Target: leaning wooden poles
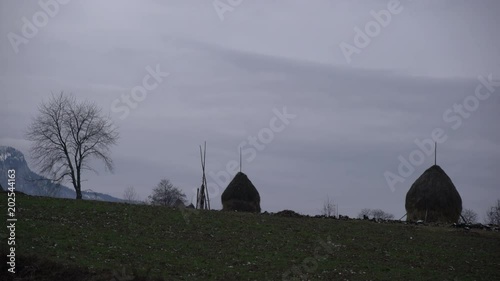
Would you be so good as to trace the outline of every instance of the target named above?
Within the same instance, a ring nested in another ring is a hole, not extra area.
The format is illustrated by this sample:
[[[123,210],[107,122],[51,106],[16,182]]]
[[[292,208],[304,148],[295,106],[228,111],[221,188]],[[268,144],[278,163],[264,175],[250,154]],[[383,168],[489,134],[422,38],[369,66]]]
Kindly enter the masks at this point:
[[[197,203],[196,208],[199,209],[205,209],[210,210],[210,202],[208,194],[208,190],[205,172],[206,158],[206,142],[204,142],[204,147],[200,146],[200,155],[202,171],[202,183],[201,188],[198,189],[197,194]]]

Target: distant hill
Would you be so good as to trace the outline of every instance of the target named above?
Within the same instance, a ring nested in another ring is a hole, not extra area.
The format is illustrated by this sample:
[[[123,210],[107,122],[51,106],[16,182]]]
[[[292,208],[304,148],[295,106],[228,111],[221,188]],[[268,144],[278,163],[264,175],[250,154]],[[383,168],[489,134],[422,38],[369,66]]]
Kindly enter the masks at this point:
[[[55,183],[43,176],[41,176],[30,170],[22,152],[19,151],[12,147],[6,146],[0,146],[0,185],[5,191],[8,187],[8,175],[7,171],[10,169],[16,169],[16,191],[20,191],[29,195],[54,197],[61,198],[76,198],[76,194],[73,188],[70,188],[60,184]],[[83,191],[82,194],[83,199],[88,199],[115,202],[121,202],[122,200],[106,194],[89,191]]]

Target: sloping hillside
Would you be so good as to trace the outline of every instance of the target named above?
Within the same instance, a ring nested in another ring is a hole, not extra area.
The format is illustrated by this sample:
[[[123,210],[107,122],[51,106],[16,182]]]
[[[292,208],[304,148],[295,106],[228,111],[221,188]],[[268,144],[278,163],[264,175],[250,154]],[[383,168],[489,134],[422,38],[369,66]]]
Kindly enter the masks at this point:
[[[216,211],[183,211],[161,207],[92,201],[81,201],[17,195],[16,253],[17,257],[17,280],[156,280],[258,280],[347,280],[500,280],[500,234],[496,232],[398,224],[380,224],[364,221],[344,221],[314,218],[288,218],[262,214],[231,213]],[[0,250],[3,257],[7,254],[7,235],[2,231]],[[13,280],[7,270],[6,263],[2,263],[0,276],[2,280]],[[0,198],[0,210],[6,210],[7,195],[3,192]]]

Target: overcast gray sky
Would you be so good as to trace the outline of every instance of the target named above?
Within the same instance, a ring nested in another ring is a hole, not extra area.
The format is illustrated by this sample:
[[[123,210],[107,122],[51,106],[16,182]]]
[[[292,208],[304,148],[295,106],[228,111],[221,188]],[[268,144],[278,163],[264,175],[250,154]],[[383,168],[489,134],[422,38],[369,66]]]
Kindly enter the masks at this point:
[[[119,125],[120,141],[112,151],[116,166],[114,174],[105,173],[99,163],[100,174],[86,174],[85,188],[121,197],[126,186],[134,186],[143,199],[162,178],[168,178],[190,197],[202,181],[198,145],[208,141],[207,169],[213,208],[221,209],[220,196],[227,183],[223,175],[238,158],[239,146],[244,145],[243,169],[260,192],[262,210],[272,211],[289,209],[308,214],[318,214],[327,195],[338,204],[340,213],[355,216],[363,208],[380,208],[399,217],[403,216],[405,195],[414,180],[433,164],[434,156],[421,152],[415,142],[430,138],[436,129],[447,137],[438,147],[438,163],[452,179],[461,195],[464,207],[473,209],[481,215],[500,197],[500,134],[498,129],[500,97],[500,42],[498,34],[500,2],[494,0],[484,1],[447,0],[431,1],[324,1],[226,1],[112,1],[43,1],[51,4],[44,9],[37,1],[0,1],[0,74],[1,92],[0,115],[0,144],[12,146],[27,154],[29,145],[24,139],[24,133],[40,102],[61,91],[72,93],[80,100],[94,100]],[[398,170],[401,159],[415,162],[415,171],[402,175]],[[400,178],[391,186],[384,177],[389,173]],[[138,90],[146,88],[146,95],[138,96]],[[346,57],[345,47],[354,52]],[[156,71],[156,78],[147,76]]]

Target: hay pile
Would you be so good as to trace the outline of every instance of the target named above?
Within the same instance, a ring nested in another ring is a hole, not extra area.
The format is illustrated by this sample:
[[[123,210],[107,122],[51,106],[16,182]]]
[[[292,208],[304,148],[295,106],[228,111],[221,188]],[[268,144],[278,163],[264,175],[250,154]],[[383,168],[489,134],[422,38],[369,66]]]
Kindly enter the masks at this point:
[[[260,196],[256,188],[245,174],[239,171],[236,175],[226,188],[221,197],[224,212],[225,211],[255,212],[260,213],[261,212],[260,203]]]
[[[185,206],[184,201],[179,198],[174,202],[173,207],[178,208],[184,208]]]
[[[458,222],[462,209],[462,201],[460,196],[453,183],[446,173],[438,165],[433,165],[422,174],[413,184],[407,194],[405,206],[407,213],[407,221],[413,221],[422,220],[428,222],[441,222],[454,223]]]
[[[303,215],[299,214],[294,211],[290,210],[285,210],[278,212],[274,215],[278,216],[283,217],[298,217],[296,218],[304,217]]]

